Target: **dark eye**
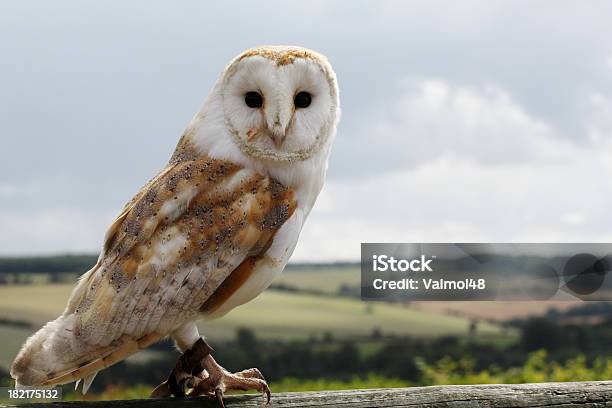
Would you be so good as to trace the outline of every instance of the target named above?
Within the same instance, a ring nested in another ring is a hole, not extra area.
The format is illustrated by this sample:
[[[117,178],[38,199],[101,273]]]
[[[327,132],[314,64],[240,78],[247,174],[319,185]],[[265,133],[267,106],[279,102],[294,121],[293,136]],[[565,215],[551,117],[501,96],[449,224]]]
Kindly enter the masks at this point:
[[[250,108],[260,108],[263,104],[263,99],[261,95],[257,92],[251,91],[245,94],[245,101],[246,105]]]
[[[312,98],[311,94],[307,92],[300,92],[295,96],[294,100],[294,104],[296,108],[306,108],[311,105]]]

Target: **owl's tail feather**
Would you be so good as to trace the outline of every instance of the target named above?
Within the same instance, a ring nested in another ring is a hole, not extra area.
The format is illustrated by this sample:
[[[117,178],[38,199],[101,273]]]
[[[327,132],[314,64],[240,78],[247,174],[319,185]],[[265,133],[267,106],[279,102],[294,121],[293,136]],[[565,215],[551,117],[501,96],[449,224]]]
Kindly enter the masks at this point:
[[[94,372],[94,373],[87,376],[83,378],[82,394],[85,395],[93,382],[98,372]],[[75,386],[75,392],[77,389],[81,382],[81,379],[80,379],[76,381]]]
[[[11,368],[11,377],[15,379],[17,386],[27,386],[48,387],[77,381],[84,379],[83,391],[86,392],[97,372],[116,363],[162,339],[164,335],[154,332],[137,339],[125,335],[105,347],[79,347],[77,352],[74,347],[75,341],[74,334],[65,327],[71,327],[70,320],[75,315],[63,315],[54,321],[50,322],[28,339],[17,356]]]
[[[165,337],[157,332],[144,336],[137,340],[131,339],[124,339],[123,344],[102,357],[97,358],[72,369],[68,370],[63,373],[48,379],[40,385],[47,386],[70,383],[95,374],[99,371],[112,365],[147,347]]]

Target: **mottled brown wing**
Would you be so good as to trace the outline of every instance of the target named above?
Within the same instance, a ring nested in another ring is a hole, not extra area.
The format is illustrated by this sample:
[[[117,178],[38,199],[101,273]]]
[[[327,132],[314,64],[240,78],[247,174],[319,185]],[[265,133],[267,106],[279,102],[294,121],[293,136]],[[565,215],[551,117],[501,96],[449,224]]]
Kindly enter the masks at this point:
[[[194,318],[199,309],[241,263],[260,254],[269,244],[275,233],[292,214],[296,205],[292,192],[277,182],[253,171],[222,160],[202,159],[173,164],[147,185],[129,204],[112,226],[107,236],[103,253],[96,267],[75,290],[65,314],[73,313],[77,316],[73,334],[87,345],[105,347],[122,338],[138,339],[151,333],[167,334],[185,322]]]

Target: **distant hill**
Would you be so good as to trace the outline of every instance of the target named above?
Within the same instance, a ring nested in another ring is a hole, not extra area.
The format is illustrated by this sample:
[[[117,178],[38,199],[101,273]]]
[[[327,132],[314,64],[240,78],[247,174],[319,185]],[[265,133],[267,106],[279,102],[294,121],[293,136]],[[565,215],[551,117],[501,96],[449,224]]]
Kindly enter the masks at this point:
[[[0,257],[0,273],[6,274],[27,273],[39,274],[42,273],[76,273],[80,274],[85,272],[91,268],[96,262],[98,255],[84,254],[86,255],[64,255],[31,257]]]
[[[21,257],[0,257],[0,274],[7,274],[26,273],[41,274],[60,273],[81,274],[87,271],[97,262],[98,254],[82,254],[80,255],[65,255],[43,256]],[[288,270],[315,270],[333,267],[337,268],[358,267],[359,263],[349,263],[344,262],[340,263],[290,263],[287,267]]]

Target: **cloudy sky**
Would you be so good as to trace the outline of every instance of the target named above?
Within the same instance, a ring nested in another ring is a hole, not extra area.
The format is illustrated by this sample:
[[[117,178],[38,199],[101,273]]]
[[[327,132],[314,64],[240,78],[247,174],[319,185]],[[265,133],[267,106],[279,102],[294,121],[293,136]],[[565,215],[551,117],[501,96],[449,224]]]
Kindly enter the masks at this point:
[[[289,2],[115,1],[14,1],[0,2],[0,255],[97,252],[107,225],[142,184],[163,167],[186,124],[199,107],[227,61],[243,49],[260,44],[299,44],[327,54],[339,76],[343,115],[331,160],[327,184],[302,234],[294,261],[357,260],[361,242],[462,242],[565,242],[612,241],[612,32],[612,2],[430,1],[317,1]]]

